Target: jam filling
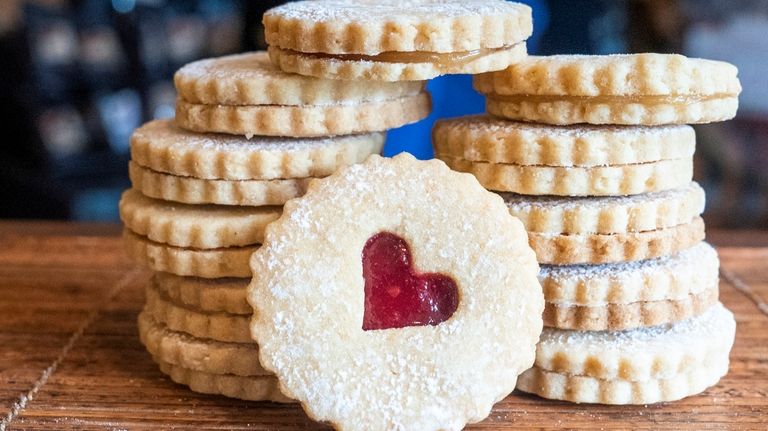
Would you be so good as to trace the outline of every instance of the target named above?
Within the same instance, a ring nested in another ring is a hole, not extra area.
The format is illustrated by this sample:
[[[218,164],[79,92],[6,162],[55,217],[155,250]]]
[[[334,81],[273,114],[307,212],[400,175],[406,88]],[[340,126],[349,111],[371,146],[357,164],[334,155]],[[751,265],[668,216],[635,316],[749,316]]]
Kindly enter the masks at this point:
[[[297,54],[319,59],[332,59],[348,61],[368,61],[388,63],[430,63],[439,65],[443,67],[448,67],[461,66],[488,55],[512,48],[505,45],[506,47],[481,49],[466,51],[448,53],[444,53],[424,51],[386,51],[375,55],[355,54],[337,54],[315,53],[306,53],[287,50],[290,54]]]
[[[492,93],[487,95],[491,100],[502,102],[517,103],[524,102],[544,103],[555,102],[565,100],[592,104],[597,103],[615,104],[640,103],[645,105],[662,104],[670,104],[678,106],[685,106],[693,103],[728,98],[733,96],[726,94],[694,95],[636,95],[616,96],[612,95],[598,96],[580,96],[558,95],[501,95]]]
[[[362,255],[365,301],[364,305],[363,330],[372,330],[398,328],[414,326],[436,325],[450,318],[457,309],[459,298],[457,285],[451,277],[436,273],[417,274],[412,265],[412,256],[407,242],[397,235],[389,232],[381,232],[369,238],[363,249]]]

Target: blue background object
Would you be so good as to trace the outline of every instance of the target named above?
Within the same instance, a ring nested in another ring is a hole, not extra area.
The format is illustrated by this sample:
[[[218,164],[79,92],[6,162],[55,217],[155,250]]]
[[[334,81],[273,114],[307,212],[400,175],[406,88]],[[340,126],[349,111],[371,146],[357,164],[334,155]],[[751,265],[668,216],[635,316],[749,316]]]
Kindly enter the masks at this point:
[[[406,151],[421,159],[430,159],[434,156],[431,144],[431,130],[435,120],[484,112],[484,97],[472,89],[472,79],[470,75],[446,75],[432,80],[426,85],[432,96],[433,110],[428,118],[415,124],[391,130],[388,133],[384,154],[390,156]],[[529,53],[536,53],[542,35],[548,26],[549,16],[547,5],[544,0],[517,0],[518,2],[525,3],[532,7],[534,22],[534,33],[527,43]]]

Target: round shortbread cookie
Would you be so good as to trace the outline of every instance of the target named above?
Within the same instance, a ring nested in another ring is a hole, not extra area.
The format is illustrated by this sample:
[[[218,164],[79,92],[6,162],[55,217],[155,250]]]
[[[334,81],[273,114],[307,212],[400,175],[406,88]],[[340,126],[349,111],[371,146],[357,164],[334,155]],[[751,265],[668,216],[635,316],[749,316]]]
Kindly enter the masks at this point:
[[[473,115],[435,122],[432,134],[435,153],[471,161],[524,165],[579,167],[622,165],[692,157],[695,149],[695,131],[688,125],[651,127],[635,126],[556,126],[510,121],[486,115]]]
[[[283,72],[272,64],[266,52],[253,52],[197,61],[186,65],[177,71],[174,77],[174,82],[179,95],[185,101],[198,104],[220,105],[322,105],[391,100],[420,93],[424,87],[424,82],[368,82],[319,79]]]
[[[186,306],[176,304],[159,292],[153,285],[149,284],[146,289],[146,302],[144,310],[156,321],[165,325],[169,329],[176,332],[183,332],[195,337],[224,342],[237,343],[253,343],[249,333],[248,327],[250,316],[221,313],[206,312]]]
[[[184,277],[162,272],[156,272],[151,280],[155,288],[173,302],[185,306],[209,312],[222,312],[234,314],[251,315],[253,310],[246,300],[246,292],[251,278],[220,278],[212,279],[193,277]]]
[[[734,339],[736,323],[732,314],[721,303],[715,303],[710,309],[696,317],[672,324],[621,331],[579,331],[545,328],[537,347],[536,366],[547,371],[609,380],[616,379],[632,381],[642,381],[652,379],[669,379],[679,372],[726,361]]]
[[[245,207],[206,205],[191,205],[148,198],[135,189],[130,189],[123,193],[119,205],[120,217],[126,227],[136,234],[146,237],[151,241],[180,247],[207,249],[258,244],[262,242],[266,226],[280,216],[283,208],[279,206],[257,207]]]
[[[176,275],[209,278],[234,277],[250,277],[251,273],[248,262],[251,255],[259,246],[230,247],[211,249],[197,249],[176,247],[151,241],[145,237],[137,235],[128,229],[123,229],[123,240],[127,254],[135,261],[142,264],[152,270],[171,273]]]
[[[202,179],[168,174],[154,171],[129,161],[129,174],[133,188],[139,191],[147,197],[190,204],[208,204],[246,206],[261,206],[282,205],[287,201],[304,194],[311,178],[260,180],[224,180]]]
[[[177,100],[175,120],[179,127],[195,132],[216,133],[251,136],[302,137],[320,137],[384,131],[418,121],[428,116],[431,111],[431,99],[429,93],[425,92],[390,100],[322,105],[257,105],[237,106],[196,104],[187,102],[181,99]]]
[[[278,375],[283,393],[300,401],[310,417],[342,429],[458,429],[487,417],[493,404],[511,392],[518,373],[532,363],[532,349],[540,330],[543,299],[536,277],[537,267],[520,222],[510,216],[500,197],[484,190],[472,176],[452,172],[440,161],[419,161],[403,153],[391,160],[373,156],[363,164],[348,167],[325,179],[312,182],[306,196],[287,202],[283,216],[268,227],[264,247],[251,258],[252,271],[259,274],[249,288],[249,299],[255,310],[250,330],[258,343],[262,366]]]
[[[206,179],[239,180],[265,180],[316,177],[327,176],[341,167],[363,161],[371,154],[380,153],[386,136],[382,133],[307,139],[254,137],[250,139],[228,135],[204,134],[192,133],[176,127],[171,120],[159,120],[147,123],[135,131],[131,139],[131,157],[136,164],[156,171],[175,175]]]
[[[613,234],[590,234],[570,235],[548,234],[528,232],[529,243],[536,253],[538,261],[543,264],[563,265],[582,264],[599,264],[650,259],[673,254],[691,247],[705,239],[704,222],[699,216],[688,223],[670,227],[648,231]]]
[[[439,63],[429,61],[419,62],[384,62],[368,56],[342,56],[336,57],[311,53],[307,54],[289,50],[284,50],[274,47],[268,47],[271,60],[284,71],[314,77],[353,81],[365,80],[374,82],[381,81],[389,82],[420,81],[447,74],[473,74],[502,69],[513,63],[520,61],[528,55],[525,43],[519,43],[508,47],[490,50],[480,55],[469,55],[461,62]]]
[[[584,167],[562,167],[497,164],[485,162],[474,162],[436,153],[435,157],[445,161],[452,169],[473,174],[483,186],[490,190],[531,195],[584,196],[610,196],[640,194],[682,188],[691,183],[693,172],[693,163],[692,158],[675,159],[628,165]]]
[[[600,306],[585,306],[547,303],[543,315],[544,325],[547,327],[572,330],[589,331],[624,330],[672,323],[687,319],[700,314],[707,310],[718,301],[719,286],[715,284],[698,293],[690,294],[685,299],[677,299],[637,302],[625,304],[608,304]]]
[[[501,194],[512,215],[519,218],[529,232],[557,234],[584,234],[591,233],[606,234],[647,231],[674,226],[688,222],[703,212],[705,203],[705,191],[694,182],[683,188],[644,194],[625,196],[583,197],[534,196],[505,193]]]
[[[182,332],[172,331],[163,324],[157,321],[147,312],[141,312],[138,318],[138,326],[140,339],[150,354],[166,363],[196,371],[215,374],[229,374],[241,376],[273,376],[262,368],[256,359],[258,350],[256,344],[234,343],[229,343],[198,338]]]
[[[738,95],[741,90],[736,67],[728,63],[701,59],[691,59],[677,54],[639,54],[596,56],[562,55],[543,57],[530,57],[504,70],[475,76],[474,87],[488,97],[487,109],[489,113],[511,119],[557,124],[573,124],[577,123],[649,125],[701,123],[726,120],[734,116],[738,107]]]
[[[285,397],[280,391],[277,379],[271,376],[240,376],[228,374],[215,374],[192,370],[165,362],[153,356],[154,361],[158,364],[161,372],[169,376],[172,381],[189,387],[192,391],[207,394],[220,395],[250,401],[269,401],[281,403],[290,403],[294,401]]]
[[[572,265],[566,266],[542,265],[539,276],[547,304],[595,307],[611,304],[626,304],[645,301],[680,300],[718,285],[719,261],[716,250],[707,243],[701,243],[675,254],[646,260],[597,265]]]

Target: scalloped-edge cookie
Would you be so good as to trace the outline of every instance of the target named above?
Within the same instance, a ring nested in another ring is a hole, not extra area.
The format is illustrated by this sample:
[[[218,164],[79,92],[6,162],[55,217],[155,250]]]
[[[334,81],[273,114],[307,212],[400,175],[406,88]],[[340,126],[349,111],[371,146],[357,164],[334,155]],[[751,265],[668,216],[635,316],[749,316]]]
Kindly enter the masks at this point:
[[[179,97],[190,103],[216,105],[325,105],[350,102],[381,101],[416,95],[423,90],[425,83],[416,81],[406,82],[372,82],[319,79],[283,72],[272,64],[267,53],[260,51],[201,60],[185,65],[174,74],[174,81]]]
[[[489,113],[511,119],[540,122],[550,124],[575,124],[579,123],[645,125],[703,123],[730,119],[736,114],[741,87],[735,66],[724,62],[687,58],[681,55],[645,53],[637,54],[598,56],[562,55],[543,57],[530,57],[501,71],[474,76],[474,87],[487,96],[487,109]]]
[[[562,329],[586,331],[626,330],[635,328],[661,325],[681,321],[700,314],[708,309],[718,301],[718,285],[714,284],[697,293],[693,293],[682,299],[669,299],[654,301],[645,301],[623,304],[609,304],[598,306],[587,306],[547,303],[543,315],[544,325],[548,327]]]
[[[158,364],[160,371],[168,376],[173,382],[187,386],[193,391],[204,394],[221,395],[231,398],[253,401],[270,401],[280,403],[290,403],[295,402],[287,398],[280,392],[277,378],[270,376],[240,376],[229,374],[214,374],[193,370],[168,363],[158,358],[153,357],[154,362]]]
[[[154,242],[180,247],[208,249],[258,244],[262,242],[266,226],[280,216],[283,208],[278,206],[258,207],[247,207],[183,204],[148,198],[135,189],[130,189],[124,192],[119,203],[120,217],[126,227],[136,234],[145,237]]]
[[[512,59],[499,54],[521,45],[525,56],[524,41],[532,34],[532,15],[530,7],[517,3],[494,0],[385,1],[381,0],[337,0],[320,3],[309,1],[292,2],[269,10],[264,15],[265,38],[270,47],[271,58],[281,69],[301,73],[286,67],[286,63],[273,55],[298,57],[305,65],[303,71],[311,75],[339,79],[407,80],[427,79],[446,73],[477,73],[505,68],[513,61],[519,60],[519,54]],[[338,63],[332,67],[324,67],[321,62]]]
[[[133,188],[139,191],[146,196],[153,198],[189,204],[209,204],[243,206],[263,206],[282,205],[287,201],[304,194],[311,178],[260,180],[225,180],[203,179],[169,174],[155,171],[141,166],[130,160],[129,165],[129,175]]]
[[[432,132],[434,152],[470,161],[482,161],[495,163],[573,167],[578,166],[583,167],[632,164],[691,157],[695,149],[695,133],[692,127],[685,125],[650,127],[640,126],[558,126],[510,121],[486,115],[474,115],[437,121]]]
[[[726,360],[734,340],[736,324],[732,313],[720,303],[716,303],[708,310],[697,316],[677,323],[619,331],[592,332],[545,328],[537,346],[536,366],[544,370],[573,375],[580,375],[602,379],[618,379],[634,381],[671,378],[680,371],[686,371],[710,362],[719,362]]]
[[[256,359],[258,350],[255,344],[221,342],[207,339],[197,338],[183,332],[172,331],[165,325],[157,321],[148,312],[141,312],[138,318],[138,325],[140,340],[150,354],[166,363],[196,371],[214,374],[229,374],[241,376],[273,376],[263,369]]]
[[[127,229],[123,229],[123,241],[127,254],[135,261],[152,270],[171,273],[176,275],[209,278],[232,277],[250,277],[251,273],[248,262],[251,255],[259,246],[230,247],[211,249],[199,249],[176,247],[151,241],[145,237],[136,234]]]
[[[176,127],[171,120],[157,120],[145,124],[134,132],[131,138],[131,158],[137,164],[155,171],[175,175],[206,179],[251,180],[265,180],[316,177],[327,176],[341,167],[363,161],[370,155],[382,151],[386,135],[380,133],[305,139],[268,137],[254,137],[250,139],[229,135],[192,133]]]
[[[222,312],[234,314],[251,315],[253,310],[246,300],[246,292],[251,278],[217,278],[213,279],[194,277],[184,277],[162,272],[155,272],[151,281],[159,292],[175,303],[208,312]]]
[[[646,260],[595,265],[541,265],[539,276],[547,303],[554,305],[572,305],[594,307],[610,304],[626,304],[644,301],[681,300],[718,284],[719,262],[716,250],[704,241],[694,246],[674,254]]]
[[[529,232],[568,234],[584,234],[591,233],[606,234],[647,231],[674,226],[686,223],[703,212],[705,203],[705,192],[697,183],[693,182],[686,187],[658,192],[625,196],[583,197],[536,196],[505,193],[501,194],[512,215],[519,218]]]
[[[664,160],[639,164],[588,167],[563,167],[537,166],[475,162],[436,153],[435,157],[443,161],[454,170],[471,173],[489,190],[531,195],[584,196],[605,196],[628,195],[661,191],[685,187],[691,183],[693,174],[693,162],[691,158]]]
[[[236,106],[212,104],[194,104],[181,99],[177,100],[175,120],[178,126],[189,131],[207,133],[222,133],[249,137],[256,136],[289,137],[320,137],[384,131],[418,121],[428,116],[431,111],[431,99],[429,93],[425,91],[415,95],[382,101],[372,101],[323,105],[244,105]]]
[[[222,313],[207,312],[176,304],[156,290],[153,285],[149,284],[146,289],[146,302],[144,310],[156,321],[165,325],[169,329],[176,332],[183,332],[195,337],[230,343],[253,343],[249,333],[248,324],[251,316]]]
[[[532,232],[528,234],[529,243],[536,253],[539,263],[558,265],[587,264],[598,264],[650,259],[673,254],[693,246],[705,239],[704,223],[701,217],[697,217],[688,223],[670,227],[648,231],[613,234],[589,234],[573,235],[545,234]]]
[[[249,289],[249,300],[255,310],[250,330],[258,343],[261,365],[278,376],[284,394],[299,401],[312,419],[329,422],[339,429],[382,429],[456,430],[487,417],[493,404],[511,392],[518,373],[533,361],[532,351],[540,330],[543,299],[536,277],[538,267],[521,223],[510,216],[500,197],[487,191],[470,175],[452,172],[440,160],[420,161],[405,153],[390,159],[373,156],[362,164],[345,168],[325,179],[312,182],[306,195],[287,203],[282,217],[268,227],[264,245],[250,260],[255,277]]]

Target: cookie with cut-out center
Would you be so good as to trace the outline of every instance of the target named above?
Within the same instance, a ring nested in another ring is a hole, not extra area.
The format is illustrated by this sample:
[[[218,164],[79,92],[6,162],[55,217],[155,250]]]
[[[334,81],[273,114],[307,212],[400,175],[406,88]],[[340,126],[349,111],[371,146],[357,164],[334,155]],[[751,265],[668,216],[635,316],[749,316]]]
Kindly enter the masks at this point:
[[[738,96],[741,90],[736,67],[724,62],[684,57],[680,55],[645,53],[601,56],[561,55],[528,58],[501,71],[474,76],[474,87],[487,97],[487,110],[490,114],[510,119],[562,125],[583,123],[598,124],[649,125],[707,123],[734,118],[738,107]]]
[[[728,370],[728,356],[734,340],[736,326],[733,314],[719,303],[699,316],[673,324],[622,331],[572,331],[546,328],[537,347],[536,366],[522,375],[517,388],[548,398],[590,403],[619,404],[643,404],[674,400],[695,394],[715,384]]]
[[[526,56],[525,40],[532,34],[532,10],[526,5],[498,0],[335,0],[326,2],[302,1],[289,3],[269,10],[264,15],[265,36],[272,61],[283,70],[304,75],[345,80],[407,81],[428,79],[445,74],[467,73],[471,74],[502,69]]]
[[[259,357],[264,368],[278,375],[282,392],[300,402],[313,419],[330,422],[339,429],[458,429],[487,417],[493,404],[510,393],[519,372],[529,366],[540,329],[543,298],[536,276],[538,268],[521,224],[509,214],[501,198],[483,189],[472,176],[453,172],[439,161],[418,161],[405,153],[390,160],[374,156],[362,164],[348,167],[325,179],[312,182],[306,196],[287,202],[283,216],[268,227],[263,247],[252,256],[251,267],[260,276],[253,279],[248,298],[255,311],[250,330],[259,347]]]

